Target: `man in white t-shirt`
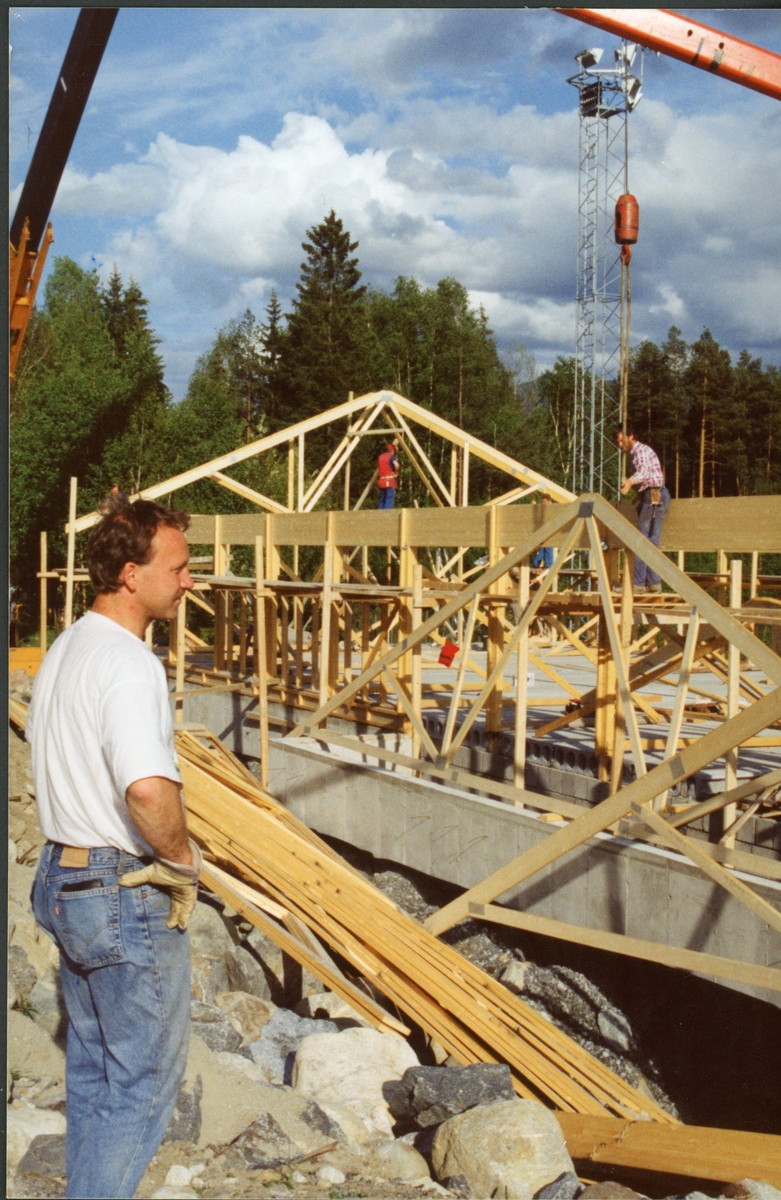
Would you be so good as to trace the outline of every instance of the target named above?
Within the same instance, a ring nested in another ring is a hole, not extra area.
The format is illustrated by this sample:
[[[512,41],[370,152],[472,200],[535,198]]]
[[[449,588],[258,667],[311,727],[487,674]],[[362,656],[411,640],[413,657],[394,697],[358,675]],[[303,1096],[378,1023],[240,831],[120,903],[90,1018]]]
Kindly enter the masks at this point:
[[[189,517],[141,499],[133,504],[118,500],[91,531],[87,551],[88,568],[97,596],[91,611],[56,639],[36,678],[27,724],[41,827],[46,839],[33,890],[34,915],[59,945],[62,989],[68,1013],[66,1084],[68,1198],[132,1197],[170,1122],[184,1070],[189,1039],[190,953],[186,926],[196,900],[201,854],[187,836],[165,670],[142,640],[151,620],[174,618],[184,593],[192,587],[186,538]]]

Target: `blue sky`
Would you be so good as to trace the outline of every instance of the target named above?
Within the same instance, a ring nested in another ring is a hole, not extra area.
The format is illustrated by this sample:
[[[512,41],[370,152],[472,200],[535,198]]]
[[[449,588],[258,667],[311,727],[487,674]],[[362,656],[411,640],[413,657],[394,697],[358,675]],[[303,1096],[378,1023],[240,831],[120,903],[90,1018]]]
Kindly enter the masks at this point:
[[[365,283],[387,290],[401,273],[428,285],[455,275],[485,307],[501,345],[524,343],[542,368],[573,349],[578,167],[577,91],[566,83],[579,49],[601,44],[610,58],[619,41],[552,11],[501,9],[122,8],[117,19],[55,203],[53,254],[65,254],[107,278],[114,264],[145,291],[174,397],[183,396],[196,356],[208,349],[218,328],[248,307],[261,317],[273,286],[287,310],[298,278],[305,232],[333,207],[356,239]],[[781,104],[667,58],[645,55],[644,97],[630,118],[630,185],[641,204],[641,234],[633,260],[633,339],[663,340],[673,322],[693,341],[705,325],[735,355],[744,347],[767,362],[781,363]],[[11,8],[11,207],[13,209],[79,9]],[[683,11],[701,21],[781,53],[781,12],[771,10]]]

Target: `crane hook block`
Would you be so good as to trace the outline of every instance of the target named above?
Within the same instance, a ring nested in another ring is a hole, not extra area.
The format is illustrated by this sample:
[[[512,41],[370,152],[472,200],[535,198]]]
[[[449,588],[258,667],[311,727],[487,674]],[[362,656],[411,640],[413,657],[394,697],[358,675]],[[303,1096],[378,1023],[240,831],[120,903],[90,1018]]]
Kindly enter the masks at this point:
[[[622,194],[616,203],[614,227],[615,242],[621,245],[635,244],[638,240],[639,224],[639,206],[636,197],[631,194]]]

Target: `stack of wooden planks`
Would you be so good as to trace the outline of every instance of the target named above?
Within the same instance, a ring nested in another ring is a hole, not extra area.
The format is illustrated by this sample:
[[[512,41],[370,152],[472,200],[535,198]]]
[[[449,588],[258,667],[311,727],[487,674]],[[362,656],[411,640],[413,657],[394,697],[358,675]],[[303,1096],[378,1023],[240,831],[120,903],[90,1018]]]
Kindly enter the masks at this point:
[[[334,962],[317,954],[318,938],[342,957],[356,974],[371,984],[462,1063],[505,1062],[510,1066],[517,1095],[538,1099],[561,1111],[675,1123],[670,1115],[623,1080],[503,986],[422,928],[263,790],[241,764],[205,730],[184,729],[176,735],[190,831],[218,868],[206,867],[203,882],[355,1006],[361,989],[345,980],[341,983]],[[310,933],[307,942],[291,937],[291,919]],[[375,1004],[373,1018],[363,1005],[364,1014],[382,1028]],[[390,1028],[388,1015],[381,1010],[386,1028]]]

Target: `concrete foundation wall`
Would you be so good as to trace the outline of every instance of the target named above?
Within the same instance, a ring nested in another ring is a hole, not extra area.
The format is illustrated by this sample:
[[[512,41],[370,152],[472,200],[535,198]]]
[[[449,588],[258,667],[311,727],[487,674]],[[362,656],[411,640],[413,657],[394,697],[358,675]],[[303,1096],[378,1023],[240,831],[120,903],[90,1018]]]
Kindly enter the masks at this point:
[[[316,832],[344,841],[376,856],[465,888],[471,887],[549,835],[552,828],[533,815],[503,803],[368,764],[337,759],[312,740],[285,741],[272,735],[269,750],[269,789],[276,798]],[[768,966],[777,966],[781,958],[781,936],[693,866],[668,851],[601,834],[501,899],[525,911],[571,923]],[[258,757],[258,724],[243,719],[257,704],[235,693],[188,697],[185,719],[206,724],[235,752]],[[776,908],[781,908],[781,883],[740,875]],[[730,983],[726,984],[781,1007],[781,993]]]

